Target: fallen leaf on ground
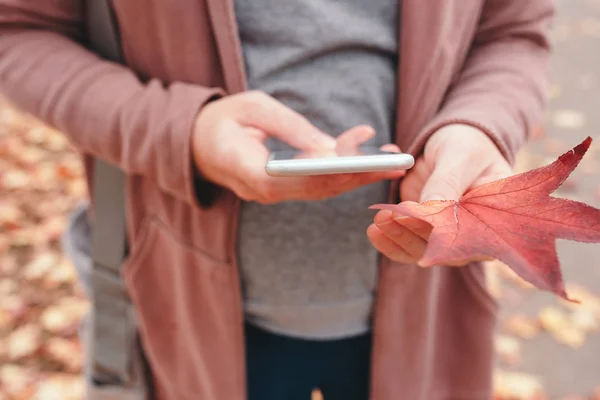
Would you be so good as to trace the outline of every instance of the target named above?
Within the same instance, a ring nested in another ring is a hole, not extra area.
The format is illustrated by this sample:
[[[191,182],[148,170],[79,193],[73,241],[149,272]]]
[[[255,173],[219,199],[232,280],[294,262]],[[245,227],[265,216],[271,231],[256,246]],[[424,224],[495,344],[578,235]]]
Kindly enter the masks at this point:
[[[0,226],[3,230],[7,231],[20,228],[22,225],[22,220],[24,216],[21,210],[17,206],[10,204],[6,204],[4,205],[0,205]]]
[[[8,171],[1,175],[0,176],[0,190],[16,190],[24,188],[31,183],[31,179],[29,175],[23,171],[19,170],[11,170],[13,171]]]
[[[575,326],[564,312],[556,308],[550,307],[544,307],[539,313],[539,319],[542,326],[548,332],[558,341],[571,347],[576,349],[581,347],[585,341],[585,332]]]
[[[567,178],[579,163],[593,140],[589,137],[550,165],[480,186],[469,191],[458,201],[430,201],[422,203],[404,202],[397,205],[375,205],[370,208],[391,210],[400,216],[407,216],[428,222],[433,227],[425,253],[419,264],[425,266],[441,265],[462,262],[466,260],[490,258],[497,259],[507,264],[521,277],[540,289],[550,291],[566,299],[570,299],[565,290],[555,246],[556,238],[588,242],[600,242],[600,211],[586,204],[550,196]]]
[[[494,400],[546,400],[547,398],[543,390],[543,386],[538,377],[520,372],[512,372],[500,370],[494,371]]]
[[[497,335],[495,339],[495,348],[496,352],[500,358],[503,362],[509,365],[515,365],[521,362],[521,345],[519,341],[515,338],[510,336],[504,335]]]
[[[540,330],[540,325],[538,321],[530,318],[524,315],[517,314],[517,315],[508,316],[504,322],[504,329],[509,333],[525,339],[531,339],[535,337],[539,334]]]
[[[85,394],[85,386],[83,378],[77,375],[62,374],[63,373],[53,375],[43,380],[39,385],[32,400],[79,400],[83,398]]]
[[[19,318],[24,314],[27,309],[27,304],[21,296],[14,294],[16,295],[6,296],[0,297],[0,308],[9,314],[14,318]]]
[[[23,367],[11,364],[0,366],[0,385],[9,396],[12,395],[16,397],[24,391],[26,390],[27,386],[31,384],[34,380],[34,376],[30,371]]]
[[[64,366],[66,371],[74,373],[80,371],[83,365],[83,353],[81,347],[78,342],[72,339],[67,339],[56,337],[52,337],[46,341],[43,347],[44,354],[53,360],[60,363]]]
[[[18,286],[16,282],[14,280],[7,278],[0,280],[0,296],[8,296],[13,294],[18,291]]]
[[[596,331],[600,328],[600,322],[599,320],[592,310],[584,308],[580,308],[572,311],[570,318],[574,326],[584,332],[589,333]]]
[[[1,337],[0,338],[0,360],[2,360],[6,357],[7,357],[8,350],[6,341]],[[1,388],[0,391],[1,393]]]
[[[25,279],[30,280],[37,280],[42,278],[54,266],[58,263],[58,256],[51,252],[44,252],[40,254],[29,263],[25,266],[23,275]]]
[[[14,317],[8,312],[6,310],[0,309],[0,330],[7,330],[12,326],[14,319]]]
[[[88,308],[88,305],[83,300],[72,297],[67,298],[63,298],[56,304],[47,308],[41,315],[41,324],[44,329],[51,333],[69,335],[77,331],[79,324],[81,320]]]
[[[553,125],[559,128],[566,129],[581,129],[585,124],[585,118],[584,114],[575,110],[559,110],[554,112],[552,116],[552,121]]]
[[[47,289],[53,289],[58,287],[63,284],[73,283],[76,281],[77,277],[74,267],[70,261],[64,258],[63,258],[58,265],[57,265],[45,276],[44,280],[44,284]]]
[[[8,339],[7,348],[7,352],[9,359],[16,360],[33,355],[37,352],[41,345],[40,338],[40,331],[38,327],[32,324],[29,324],[21,327],[11,333]]]

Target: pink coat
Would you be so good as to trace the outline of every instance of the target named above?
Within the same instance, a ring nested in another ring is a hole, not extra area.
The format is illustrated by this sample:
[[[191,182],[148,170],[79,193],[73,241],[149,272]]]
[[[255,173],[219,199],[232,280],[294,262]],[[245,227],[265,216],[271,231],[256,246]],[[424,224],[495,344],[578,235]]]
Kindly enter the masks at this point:
[[[120,166],[128,175],[128,225],[131,254],[123,273],[138,313],[142,338],[161,400],[245,400],[245,375],[242,303],[235,250],[238,198],[225,191],[210,208],[199,205],[193,186],[190,137],[195,116],[213,94],[245,91],[243,62],[231,0],[114,1],[128,68],[103,61],[83,47],[82,0],[0,0],[0,90],[18,105],[66,133],[83,154],[99,156]],[[402,3],[398,82],[397,143],[402,149],[418,156],[430,134],[443,125],[458,122],[474,125],[490,136],[510,161],[540,120],[545,100],[549,59],[548,30],[554,11],[551,0],[406,0]],[[384,258],[380,267],[379,290],[375,310],[371,400],[459,400],[490,399],[494,328],[497,305],[486,289],[483,270],[476,264],[460,268],[437,267],[425,270],[412,265],[399,265]],[[88,177],[92,165],[86,157]]]

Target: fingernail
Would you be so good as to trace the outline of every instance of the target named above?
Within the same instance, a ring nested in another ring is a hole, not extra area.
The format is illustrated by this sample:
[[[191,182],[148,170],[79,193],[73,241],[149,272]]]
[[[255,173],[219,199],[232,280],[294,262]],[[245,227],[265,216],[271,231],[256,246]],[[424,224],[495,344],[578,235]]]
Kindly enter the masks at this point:
[[[365,126],[365,129],[366,135],[371,136],[376,134],[376,132],[374,128],[370,126]]]
[[[319,147],[323,147],[327,149],[334,149],[337,145],[337,141],[332,137],[320,131],[316,130],[315,130],[312,135],[312,139]]]

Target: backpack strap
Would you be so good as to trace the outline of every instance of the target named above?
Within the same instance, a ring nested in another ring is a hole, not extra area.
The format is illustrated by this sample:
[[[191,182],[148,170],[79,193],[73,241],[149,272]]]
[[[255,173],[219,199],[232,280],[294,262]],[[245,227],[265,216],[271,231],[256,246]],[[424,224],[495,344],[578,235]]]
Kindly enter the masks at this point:
[[[91,344],[89,353],[92,378],[97,384],[115,385],[129,387],[136,384],[133,362],[137,346],[135,318],[130,300],[120,274],[122,265],[127,253],[127,243],[125,205],[125,174],[118,168],[96,157],[94,165],[93,194],[92,249],[93,266],[92,271],[92,309]],[[85,2],[88,33],[91,48],[104,58],[120,63],[124,62],[119,43],[119,37],[112,13],[112,5],[110,0],[89,0]]]

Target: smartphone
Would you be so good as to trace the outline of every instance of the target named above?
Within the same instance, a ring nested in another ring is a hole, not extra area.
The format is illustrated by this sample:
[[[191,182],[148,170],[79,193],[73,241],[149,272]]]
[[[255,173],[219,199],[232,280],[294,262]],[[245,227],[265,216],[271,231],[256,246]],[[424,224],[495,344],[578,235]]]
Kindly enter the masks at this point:
[[[305,152],[290,150],[276,151],[272,152],[265,168],[267,174],[276,177],[310,176],[317,175],[374,172],[402,170],[406,170],[414,167],[414,159],[412,155],[404,153],[396,153],[383,151],[376,147],[360,147],[352,150],[340,150],[328,153],[312,152]]]

